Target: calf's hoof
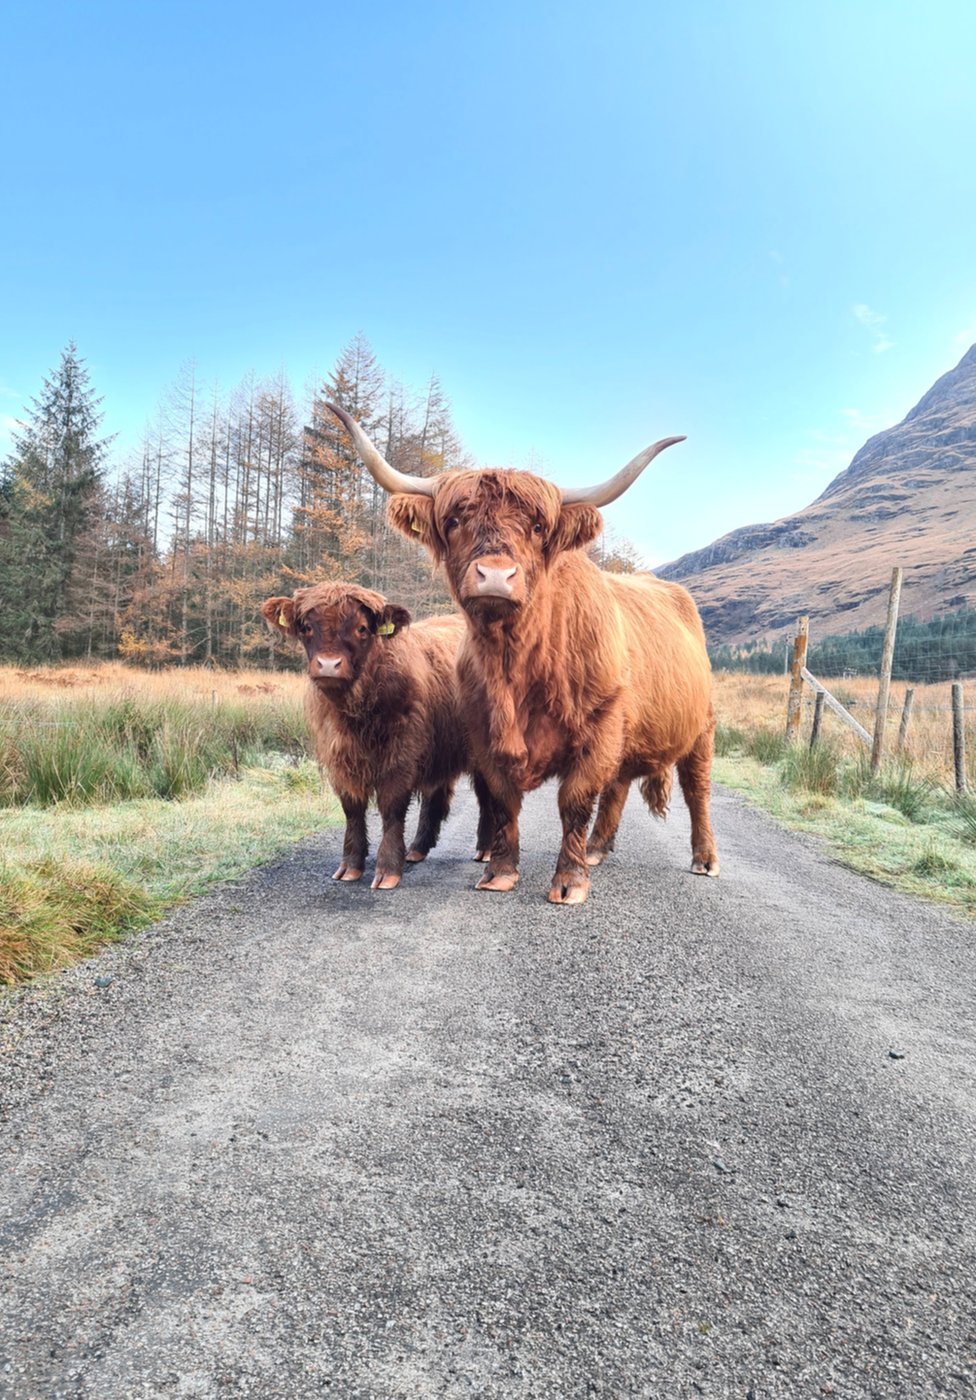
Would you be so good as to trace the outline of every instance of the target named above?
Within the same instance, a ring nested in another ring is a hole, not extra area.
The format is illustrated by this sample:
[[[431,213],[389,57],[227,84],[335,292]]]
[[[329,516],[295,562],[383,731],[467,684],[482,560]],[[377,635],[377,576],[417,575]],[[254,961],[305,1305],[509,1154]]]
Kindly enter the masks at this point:
[[[589,891],[589,880],[585,877],[573,874],[567,875],[557,874],[548,895],[548,901],[555,904],[570,905],[582,904],[586,901]]]
[[[482,850],[478,850],[473,858],[474,861],[480,863],[487,863],[490,859],[490,849],[486,849]]]
[[[691,873],[717,878],[720,872],[720,866],[717,854],[710,857],[694,856],[691,866]]]
[[[363,871],[343,864],[337,868],[332,877],[333,880],[349,882],[361,880]]]
[[[397,888],[401,881],[401,875],[396,873],[382,873],[377,871],[371,884],[371,888],[375,890],[391,890]]]
[[[515,888],[520,876],[517,871],[503,872],[493,875],[488,870],[476,884],[475,889],[496,892],[508,892]]]
[[[428,852],[423,851],[413,848],[406,853],[405,860],[409,863],[420,863],[426,859]]]
[[[587,851],[585,859],[587,866],[592,868],[600,865],[606,858],[609,852],[602,849],[593,849]]]

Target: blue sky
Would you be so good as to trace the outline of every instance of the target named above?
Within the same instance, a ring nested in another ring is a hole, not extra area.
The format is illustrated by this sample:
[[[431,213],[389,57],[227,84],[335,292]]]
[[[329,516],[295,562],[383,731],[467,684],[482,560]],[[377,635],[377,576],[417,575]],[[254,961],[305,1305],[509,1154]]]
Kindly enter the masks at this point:
[[[657,563],[743,524],[776,518],[813,500],[870,433],[897,420],[976,338],[976,5],[823,0],[816,6],[701,0],[695,6],[605,3],[315,3],[7,3],[3,13],[0,419],[20,414],[70,337],[78,343],[121,451],[133,445],[184,361],[195,360],[200,378],[230,388],[248,372],[287,371],[297,393],[361,330],[390,374],[417,388],[438,373],[465,443],[481,463],[529,464],[566,483],[603,477],[659,435],[687,433],[606,516]]]

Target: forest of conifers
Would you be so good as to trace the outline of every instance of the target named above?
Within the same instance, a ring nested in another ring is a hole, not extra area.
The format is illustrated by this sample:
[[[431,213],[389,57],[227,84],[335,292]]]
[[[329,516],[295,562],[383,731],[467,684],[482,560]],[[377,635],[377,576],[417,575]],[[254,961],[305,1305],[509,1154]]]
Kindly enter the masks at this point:
[[[976,610],[961,608],[924,621],[908,616],[898,620],[892,674],[895,679],[917,682],[940,682],[976,674]],[[860,675],[877,675],[882,655],[884,628],[878,626],[810,642],[807,667],[818,677],[838,677],[848,671]],[[772,652],[765,644],[712,646],[710,656],[714,668],[761,674],[776,674],[784,671],[789,650],[782,645]]]
[[[389,380],[361,335],[344,349],[302,413],[283,374],[268,382],[250,378],[227,397],[202,388],[188,369],[166,397],[135,461],[113,462],[111,439],[100,436],[104,412],[85,364],[71,343],[35,398],[0,470],[0,661],[24,663],[120,657],[142,664],[276,665],[285,659],[257,611],[263,598],[324,579],[346,578],[373,586],[420,617],[450,606],[446,586],[422,550],[394,533],[385,522],[386,497],[358,461],[324,401],[331,398],[361,422],[388,459],[402,471],[423,475],[471,464],[452,425],[449,405],[435,376],[418,395]],[[634,568],[630,549],[603,545],[596,554],[607,567]]]

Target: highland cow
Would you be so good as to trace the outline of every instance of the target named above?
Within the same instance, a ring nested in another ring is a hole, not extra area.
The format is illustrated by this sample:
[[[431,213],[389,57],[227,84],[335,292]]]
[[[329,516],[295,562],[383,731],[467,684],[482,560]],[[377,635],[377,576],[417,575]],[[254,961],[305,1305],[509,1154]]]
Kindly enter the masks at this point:
[[[591,869],[611,851],[630,784],[636,778],[652,814],[665,814],[675,765],[691,818],[692,872],[715,876],[720,867],[708,813],[714,733],[710,668],[702,626],[692,598],[682,587],[645,574],[622,576],[605,573],[583,551],[603,528],[599,508],[622,494],[657,453],[682,438],[661,439],[602,485],[585,490],[564,490],[526,471],[488,469],[457,471],[434,477],[407,476],[389,465],[350,415],[330,404],[375,480],[390,493],[389,518],[398,530],[422,543],[445,570],[451,591],[466,616],[466,635],[458,660],[461,702],[473,758],[488,796],[487,824],[494,830],[489,863],[477,889],[511,891],[518,879],[518,817],[524,792],[556,777],[563,838],[549,895],[553,903],[578,904],[587,898]],[[587,842],[588,826],[598,800],[596,819]]]

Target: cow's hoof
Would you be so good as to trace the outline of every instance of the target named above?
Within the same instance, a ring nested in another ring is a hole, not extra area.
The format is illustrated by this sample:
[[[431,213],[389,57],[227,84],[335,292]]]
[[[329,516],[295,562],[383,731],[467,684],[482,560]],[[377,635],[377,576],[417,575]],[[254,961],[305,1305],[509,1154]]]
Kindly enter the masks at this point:
[[[486,849],[487,850],[478,850],[473,858],[474,861],[480,863],[487,863],[490,859],[491,851]]]
[[[405,860],[409,863],[419,863],[425,860],[428,853],[420,851],[416,849],[411,849],[406,853]]]
[[[586,901],[589,891],[589,880],[578,876],[564,876],[556,875],[548,895],[548,902],[567,905],[581,904]]]
[[[719,857],[715,856],[708,860],[697,857],[693,859],[691,867],[691,872],[698,875],[702,875],[717,878],[720,873]]]
[[[600,865],[606,859],[608,852],[604,850],[595,849],[587,852],[585,857],[587,866],[592,868]]]
[[[375,890],[389,890],[397,888],[401,881],[401,875],[393,873],[381,874],[378,871],[371,884],[371,888]]]
[[[476,884],[475,889],[496,892],[509,892],[515,887],[519,879],[519,872],[503,872],[489,877],[487,872]]]
[[[350,882],[361,880],[363,871],[341,864],[333,874],[332,879],[338,881]]]

